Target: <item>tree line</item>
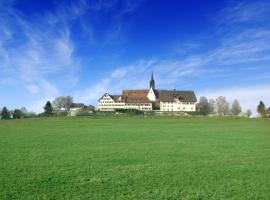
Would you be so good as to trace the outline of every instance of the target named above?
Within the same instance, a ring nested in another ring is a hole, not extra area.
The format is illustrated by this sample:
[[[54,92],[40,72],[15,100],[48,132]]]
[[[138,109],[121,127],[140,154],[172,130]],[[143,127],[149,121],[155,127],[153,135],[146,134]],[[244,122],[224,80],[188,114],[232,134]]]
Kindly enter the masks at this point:
[[[5,119],[3,120],[11,119],[15,119],[39,117],[60,116],[67,116],[72,106],[77,106],[79,105],[73,102],[73,97],[69,96],[60,96],[55,98],[52,102],[48,101],[46,103],[43,107],[44,111],[38,114],[37,114],[33,112],[28,112],[26,108],[17,109],[13,110],[8,110],[7,107],[3,107],[0,111],[0,119]],[[87,106],[83,104],[79,104],[80,106],[80,115],[87,115],[91,110],[92,112],[95,110],[95,106],[89,105]]]
[[[243,114],[248,117],[252,116],[252,111],[249,109],[244,112],[243,113],[242,108],[238,100],[236,99],[230,104],[227,100],[225,96],[219,96],[218,98],[214,99],[209,99],[208,101],[207,97],[203,96],[202,96],[196,106],[196,110],[201,114],[206,116],[212,114],[212,115],[227,116],[229,115],[234,116],[240,116],[238,115]],[[265,118],[266,117],[270,115],[270,107],[267,109],[265,105],[262,101],[260,101],[258,106],[257,107],[257,111],[261,117]]]
[[[69,96],[60,96],[55,98],[52,102],[47,101],[43,108],[44,112],[37,114],[33,112],[28,112],[26,108],[24,107],[17,109],[9,111],[5,106],[0,110],[0,119],[19,119],[24,118],[57,116],[67,116],[69,111],[73,105],[74,106],[79,105],[73,102],[73,97]],[[231,116],[240,116],[238,115],[243,114],[249,118],[252,114],[251,110],[249,109],[243,112],[240,104],[238,100],[236,99],[230,104],[227,100],[225,96],[220,96],[215,99],[208,99],[204,96],[199,98],[199,102],[196,105],[196,113],[207,116],[208,115]],[[261,100],[257,107],[257,111],[259,115],[263,118],[270,117],[270,107],[268,108]],[[87,115],[91,112],[95,112],[95,109],[93,105],[86,106],[83,104],[79,104],[80,107],[78,115]]]
[[[36,113],[27,111],[28,110],[24,107],[20,108],[21,109],[8,110],[7,107],[2,107],[4,108],[0,109],[0,119],[4,119],[5,120],[13,118],[13,119],[30,118],[36,117]]]

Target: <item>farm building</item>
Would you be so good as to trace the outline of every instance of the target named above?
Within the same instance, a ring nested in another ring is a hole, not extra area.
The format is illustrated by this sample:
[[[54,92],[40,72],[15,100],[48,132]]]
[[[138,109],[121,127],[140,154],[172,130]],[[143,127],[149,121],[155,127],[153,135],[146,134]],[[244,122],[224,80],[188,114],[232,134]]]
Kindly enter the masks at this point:
[[[123,90],[121,95],[113,95],[106,93],[99,99],[98,106],[98,110],[103,111],[113,111],[116,109],[136,109],[144,111],[158,110],[163,111],[186,111],[190,112],[196,110],[196,106],[197,99],[194,91],[188,91],[166,90],[155,89],[155,81],[152,72],[149,89],[135,90]]]

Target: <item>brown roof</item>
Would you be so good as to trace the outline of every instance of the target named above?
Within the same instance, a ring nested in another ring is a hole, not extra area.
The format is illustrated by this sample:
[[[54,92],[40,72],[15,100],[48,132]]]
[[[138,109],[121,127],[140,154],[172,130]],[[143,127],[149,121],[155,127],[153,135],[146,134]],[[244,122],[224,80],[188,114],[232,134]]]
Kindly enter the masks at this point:
[[[148,95],[149,90],[123,90],[122,95],[124,97],[147,97],[147,93]]]
[[[146,97],[127,97],[126,99],[126,103],[150,103],[151,101]]]

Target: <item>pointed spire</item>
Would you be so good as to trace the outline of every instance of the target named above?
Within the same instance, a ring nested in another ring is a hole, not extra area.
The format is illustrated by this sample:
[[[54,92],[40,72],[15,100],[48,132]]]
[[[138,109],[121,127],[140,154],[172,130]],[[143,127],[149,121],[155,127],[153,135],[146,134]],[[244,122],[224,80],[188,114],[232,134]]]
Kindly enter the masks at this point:
[[[152,71],[150,83],[150,88],[156,89],[155,88],[155,83],[153,73]]]

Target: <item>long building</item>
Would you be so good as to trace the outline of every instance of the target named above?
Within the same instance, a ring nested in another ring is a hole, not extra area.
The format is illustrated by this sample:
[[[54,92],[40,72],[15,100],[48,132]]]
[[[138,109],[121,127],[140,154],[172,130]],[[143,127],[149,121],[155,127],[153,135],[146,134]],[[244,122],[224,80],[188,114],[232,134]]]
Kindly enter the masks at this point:
[[[196,110],[196,105],[197,99],[194,91],[187,91],[167,90],[163,90],[155,89],[155,83],[154,78],[152,72],[149,89],[135,90],[123,90],[121,95],[113,95],[106,93],[99,99],[98,106],[98,110],[103,111],[113,111],[116,109],[136,109],[144,111],[158,110],[163,111],[183,111],[190,112]]]

